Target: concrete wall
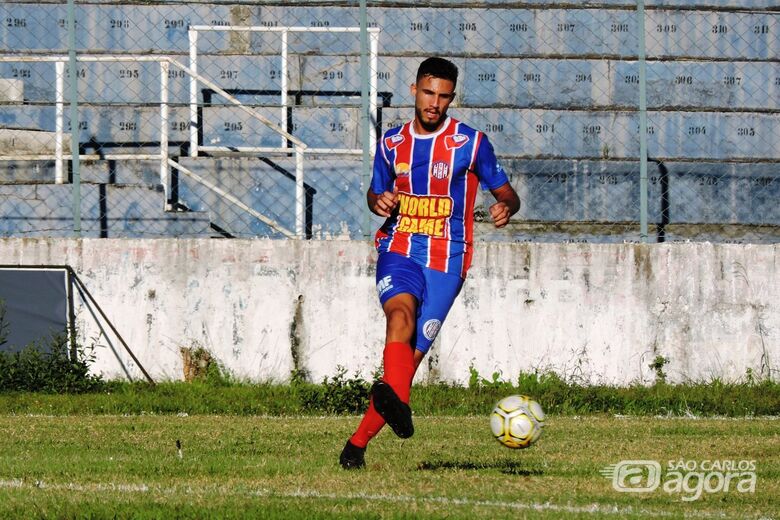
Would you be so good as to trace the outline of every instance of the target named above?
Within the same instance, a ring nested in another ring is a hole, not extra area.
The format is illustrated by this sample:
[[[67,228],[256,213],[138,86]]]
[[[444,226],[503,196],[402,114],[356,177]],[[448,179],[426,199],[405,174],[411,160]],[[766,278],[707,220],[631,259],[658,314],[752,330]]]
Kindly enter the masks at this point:
[[[622,385],[655,380],[649,365],[658,354],[670,359],[665,369],[671,381],[743,378],[748,370],[777,378],[780,373],[780,275],[780,246],[771,245],[658,244],[595,244],[479,243],[473,270],[417,380],[467,382],[472,364],[484,377],[500,371],[502,379],[514,379],[520,371],[551,370],[577,381]],[[384,324],[374,289],[375,254],[369,243],[353,241],[186,240],[0,239],[0,265],[71,265],[145,367],[157,379],[181,379],[184,373],[180,347],[204,346],[238,377],[259,381],[286,381],[296,362],[317,381],[334,374],[340,365],[368,379],[380,363]],[[110,378],[140,378],[140,371],[105,325],[100,326],[94,310],[77,300],[77,325],[83,344],[97,344],[95,369]]]

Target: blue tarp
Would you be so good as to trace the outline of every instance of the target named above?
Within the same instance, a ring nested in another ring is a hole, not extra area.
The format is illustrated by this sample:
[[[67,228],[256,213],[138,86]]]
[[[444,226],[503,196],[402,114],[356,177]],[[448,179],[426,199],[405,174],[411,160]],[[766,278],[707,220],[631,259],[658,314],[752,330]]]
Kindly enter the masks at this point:
[[[0,346],[0,351],[15,352],[34,342],[38,343],[43,350],[49,347],[51,336],[66,332],[68,320],[67,273],[64,269],[18,269],[0,268],[0,298],[5,308],[4,329],[0,338],[5,337],[6,342]]]

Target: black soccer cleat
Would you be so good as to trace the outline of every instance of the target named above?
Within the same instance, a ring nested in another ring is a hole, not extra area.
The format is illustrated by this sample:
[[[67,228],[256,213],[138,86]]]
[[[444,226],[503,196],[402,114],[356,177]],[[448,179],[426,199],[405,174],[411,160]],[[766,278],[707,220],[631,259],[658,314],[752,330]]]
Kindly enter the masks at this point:
[[[340,456],[339,461],[343,469],[360,469],[365,467],[365,460],[364,455],[367,448],[361,448],[353,444],[348,440]]]
[[[372,385],[371,394],[374,406],[377,411],[391,428],[397,436],[404,439],[412,436],[414,432],[411,409],[408,404],[404,403],[397,395],[390,385],[383,381],[377,381]]]

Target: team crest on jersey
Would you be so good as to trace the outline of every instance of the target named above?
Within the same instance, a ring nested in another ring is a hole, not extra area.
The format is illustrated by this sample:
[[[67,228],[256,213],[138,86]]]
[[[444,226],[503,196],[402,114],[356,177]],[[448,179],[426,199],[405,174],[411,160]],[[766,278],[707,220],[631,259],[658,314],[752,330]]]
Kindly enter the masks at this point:
[[[434,319],[430,319],[424,323],[423,328],[423,333],[426,338],[431,341],[435,340],[435,339],[438,334],[442,324],[440,320]]]
[[[432,167],[431,173],[433,177],[440,180],[446,178],[449,173],[449,164],[443,161],[440,161],[433,164]]]
[[[448,150],[456,149],[461,147],[466,144],[469,140],[469,136],[462,134],[453,134],[455,135],[445,136],[445,145]]]
[[[395,134],[395,135],[385,138],[385,146],[390,150],[392,150],[402,143],[405,139],[403,135],[399,134]]]

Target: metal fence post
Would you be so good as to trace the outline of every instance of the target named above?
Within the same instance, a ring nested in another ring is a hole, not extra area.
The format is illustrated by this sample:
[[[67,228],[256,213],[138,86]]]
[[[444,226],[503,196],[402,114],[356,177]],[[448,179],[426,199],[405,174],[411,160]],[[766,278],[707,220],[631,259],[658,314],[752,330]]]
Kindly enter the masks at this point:
[[[76,236],[81,236],[81,199],[79,129],[78,96],[78,76],[76,52],[75,25],[75,11],[74,0],[68,0],[67,12],[70,85],[70,113],[71,135],[72,193],[73,229]]]
[[[640,239],[644,242],[648,242],[648,188],[647,165],[647,115],[646,74],[645,21],[644,0],[637,0],[637,9],[638,46],[639,86],[639,133],[640,151],[639,155],[640,175]]]
[[[160,179],[165,197],[164,204],[165,210],[170,209],[170,189],[168,160],[169,156],[169,141],[168,137],[169,117],[169,80],[170,62],[161,60],[160,65],[160,165]]]
[[[64,127],[64,90],[65,64],[64,60],[55,62],[56,77],[55,96],[56,97],[55,106],[55,183],[62,184],[65,182],[64,171],[64,149],[63,145]]]
[[[366,0],[361,0],[360,5],[360,67],[361,89],[361,129],[362,151],[362,182],[361,187],[363,192],[367,191],[370,181],[371,164],[370,155],[370,149],[374,144],[370,137],[374,132],[369,131],[372,123],[369,102],[369,83],[371,75],[369,69],[368,51],[367,10]],[[369,239],[371,234],[370,225],[370,211],[365,203],[363,209],[363,236]]]

